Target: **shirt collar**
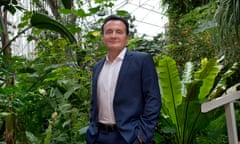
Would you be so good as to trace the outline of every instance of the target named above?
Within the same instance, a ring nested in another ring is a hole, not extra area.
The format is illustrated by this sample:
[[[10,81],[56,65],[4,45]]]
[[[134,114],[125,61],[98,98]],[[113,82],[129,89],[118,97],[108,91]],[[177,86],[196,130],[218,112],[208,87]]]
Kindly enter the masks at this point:
[[[115,60],[123,60],[125,56],[127,49],[128,48],[124,48],[119,54],[116,58]],[[106,60],[109,62],[108,56],[106,56]]]

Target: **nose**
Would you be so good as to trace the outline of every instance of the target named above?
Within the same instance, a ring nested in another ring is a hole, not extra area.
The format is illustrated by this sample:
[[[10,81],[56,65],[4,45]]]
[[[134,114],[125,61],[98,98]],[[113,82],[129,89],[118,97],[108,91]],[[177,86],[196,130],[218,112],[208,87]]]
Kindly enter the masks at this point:
[[[117,35],[116,31],[115,33],[114,31],[111,36],[114,37],[118,36]]]
[[[117,37],[116,33],[112,33],[109,37],[111,39],[116,39]]]

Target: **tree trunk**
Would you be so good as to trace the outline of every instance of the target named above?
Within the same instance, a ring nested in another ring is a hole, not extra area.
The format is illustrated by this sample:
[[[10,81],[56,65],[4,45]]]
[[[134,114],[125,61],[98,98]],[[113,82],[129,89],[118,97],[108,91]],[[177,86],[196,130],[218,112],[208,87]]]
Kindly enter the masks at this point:
[[[10,45],[6,47],[4,47],[8,44],[9,40],[8,32],[7,27],[7,11],[5,11],[1,9],[0,12],[0,21],[1,25],[0,25],[3,32],[1,32],[1,39],[3,50],[4,63],[4,67],[9,71],[10,75],[6,75],[6,85],[10,87],[13,87],[14,85],[14,79],[13,74],[14,76],[14,71],[15,70],[11,69],[11,50]],[[16,122],[15,117],[12,110],[12,106],[8,108],[10,114],[6,117],[5,128],[5,140],[6,144],[16,144]],[[7,100],[12,101],[12,96],[9,96]]]

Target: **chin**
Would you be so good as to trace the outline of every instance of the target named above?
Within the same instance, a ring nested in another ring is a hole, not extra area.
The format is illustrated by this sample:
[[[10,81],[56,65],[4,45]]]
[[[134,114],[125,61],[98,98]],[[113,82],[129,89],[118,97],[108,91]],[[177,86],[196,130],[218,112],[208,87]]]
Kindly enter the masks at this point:
[[[120,50],[125,49],[123,47],[115,46],[114,47],[110,47],[109,50]]]

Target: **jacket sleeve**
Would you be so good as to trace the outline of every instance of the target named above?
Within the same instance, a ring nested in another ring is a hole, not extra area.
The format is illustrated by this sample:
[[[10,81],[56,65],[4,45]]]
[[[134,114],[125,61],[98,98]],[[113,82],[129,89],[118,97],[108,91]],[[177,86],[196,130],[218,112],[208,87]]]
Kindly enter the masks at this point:
[[[144,57],[142,68],[142,90],[144,98],[144,109],[142,114],[140,117],[140,121],[138,131],[138,136],[140,136],[144,143],[152,143],[154,132],[155,127],[157,124],[159,117],[161,106],[161,98],[159,85],[158,80],[158,78],[154,63],[152,58],[151,55],[146,55],[148,56]]]

